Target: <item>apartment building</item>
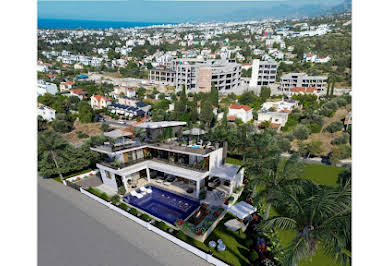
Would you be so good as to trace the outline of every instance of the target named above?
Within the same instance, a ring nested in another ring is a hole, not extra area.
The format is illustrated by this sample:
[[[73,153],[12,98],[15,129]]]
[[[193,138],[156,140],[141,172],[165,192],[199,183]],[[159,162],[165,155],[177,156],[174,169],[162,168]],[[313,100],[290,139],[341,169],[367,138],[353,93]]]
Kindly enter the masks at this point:
[[[106,154],[105,159],[95,165],[100,170],[102,183],[116,192],[121,186],[125,188],[126,193],[131,192],[146,184],[167,189],[171,192],[176,192],[182,195],[186,195],[198,200],[201,191],[205,191],[210,179],[216,177],[222,180],[222,185],[230,196],[234,188],[242,184],[244,168],[240,172],[238,166],[226,164],[227,144],[222,142],[213,142],[206,145],[198,144],[192,145],[190,141],[182,138],[183,134],[182,130],[187,122],[173,121],[163,121],[159,122],[148,122],[137,124],[135,127],[143,130],[144,141],[140,142],[131,139],[132,134],[131,130],[117,130],[104,133],[115,141],[90,148],[91,150]]]
[[[166,67],[160,67],[152,69],[149,72],[149,80],[155,82],[165,85],[175,86],[176,82],[176,71],[169,69],[164,68]]]
[[[289,74],[282,75],[280,79],[280,90],[284,93],[289,93],[291,89],[296,87],[311,88],[316,88],[316,89],[320,94],[324,93],[326,89],[326,85],[327,77],[325,76],[309,76],[305,73],[287,73]]]
[[[236,63],[232,60],[208,60],[188,59],[183,59],[173,60],[167,67],[163,68],[150,70],[149,77],[149,81],[158,82],[167,85],[175,86],[177,91],[181,90],[185,85],[187,92],[195,93],[200,92],[210,92],[212,84],[213,82],[220,94],[227,94],[235,91],[240,86],[241,70],[242,69],[240,64]]]
[[[262,61],[258,59],[254,59],[253,61],[251,78],[250,80],[249,87],[255,87],[268,86],[275,83],[276,79],[278,64],[277,62],[273,61],[274,62],[266,61]]]

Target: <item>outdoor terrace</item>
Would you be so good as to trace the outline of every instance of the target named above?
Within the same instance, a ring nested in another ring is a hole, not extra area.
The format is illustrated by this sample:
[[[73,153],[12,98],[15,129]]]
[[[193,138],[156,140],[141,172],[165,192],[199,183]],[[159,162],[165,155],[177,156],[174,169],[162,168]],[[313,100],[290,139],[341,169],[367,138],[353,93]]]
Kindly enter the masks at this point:
[[[145,144],[137,142],[129,141],[125,141],[127,142],[119,142],[113,143],[107,142],[102,145],[97,146],[90,148],[93,150],[100,152],[111,153],[125,150],[130,149],[141,147],[145,145]]]
[[[184,144],[180,144],[177,142],[173,142],[169,143],[162,143],[148,144],[147,146],[151,148],[162,149],[166,150],[167,151],[174,151],[184,153],[189,153],[201,155],[208,155],[208,154],[217,149],[213,146],[203,146],[199,145],[189,146]]]

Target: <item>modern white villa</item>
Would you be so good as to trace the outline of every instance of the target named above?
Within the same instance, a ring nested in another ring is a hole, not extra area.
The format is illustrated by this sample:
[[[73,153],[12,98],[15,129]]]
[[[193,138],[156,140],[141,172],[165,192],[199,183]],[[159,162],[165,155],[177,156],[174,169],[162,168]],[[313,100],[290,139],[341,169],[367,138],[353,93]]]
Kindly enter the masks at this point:
[[[206,194],[206,199],[211,201],[209,194],[219,191],[223,196],[221,202],[233,193],[233,189],[242,185],[244,169],[240,171],[237,165],[226,164],[227,143],[209,143],[205,145],[199,136],[189,136],[181,134],[186,122],[170,121],[161,122],[147,122],[136,125],[136,127],[143,130],[144,141],[134,140],[132,132],[118,129],[104,134],[110,137],[111,141],[90,149],[106,155],[105,160],[97,164],[103,184],[116,193],[121,186],[128,193],[145,185],[153,185],[164,188],[172,192],[198,200],[201,192]]]

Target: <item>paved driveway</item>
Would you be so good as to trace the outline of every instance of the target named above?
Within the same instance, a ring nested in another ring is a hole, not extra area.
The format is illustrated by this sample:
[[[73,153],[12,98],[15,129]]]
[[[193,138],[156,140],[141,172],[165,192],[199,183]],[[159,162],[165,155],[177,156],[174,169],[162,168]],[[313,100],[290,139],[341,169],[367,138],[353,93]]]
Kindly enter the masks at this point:
[[[73,189],[52,180],[44,180],[39,177],[38,184],[38,260],[40,266],[87,266],[144,265],[148,266],[171,265],[211,265],[202,259],[135,223]]]

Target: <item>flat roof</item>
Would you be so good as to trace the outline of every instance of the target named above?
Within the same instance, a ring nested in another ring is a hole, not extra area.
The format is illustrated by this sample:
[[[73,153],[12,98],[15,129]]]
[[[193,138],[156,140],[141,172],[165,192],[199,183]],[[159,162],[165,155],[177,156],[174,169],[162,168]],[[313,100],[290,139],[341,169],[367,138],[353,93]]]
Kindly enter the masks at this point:
[[[119,129],[114,129],[114,130],[107,132],[103,133],[105,134],[103,135],[111,138],[115,138],[113,139],[126,136],[131,136],[132,134],[130,132]]]
[[[157,122],[147,122],[136,125],[135,127],[148,129],[154,129],[168,127],[180,126],[184,126],[188,123],[185,122],[177,121],[161,121]]]
[[[226,164],[223,165],[218,167],[216,167],[211,169],[210,174],[212,176],[214,176],[222,178],[227,180],[232,181],[233,179],[236,175],[240,167],[236,165]]]
[[[183,135],[202,135],[207,133],[208,132],[204,130],[199,128],[193,128],[182,132]]]

